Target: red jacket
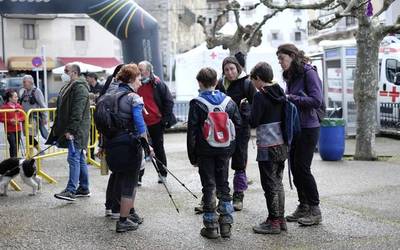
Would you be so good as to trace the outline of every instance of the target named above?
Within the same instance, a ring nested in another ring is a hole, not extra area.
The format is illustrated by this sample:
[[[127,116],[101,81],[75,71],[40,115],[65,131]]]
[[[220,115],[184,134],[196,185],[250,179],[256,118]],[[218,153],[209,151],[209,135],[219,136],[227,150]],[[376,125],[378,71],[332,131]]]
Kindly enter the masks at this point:
[[[1,122],[5,123],[7,120],[6,133],[20,131],[22,130],[21,122],[25,120],[25,117],[23,111],[23,107],[19,104],[18,103],[14,105],[9,102],[7,102],[0,107],[0,109],[15,109],[18,111],[12,112],[0,112],[0,122]],[[16,124],[15,121],[19,121]]]

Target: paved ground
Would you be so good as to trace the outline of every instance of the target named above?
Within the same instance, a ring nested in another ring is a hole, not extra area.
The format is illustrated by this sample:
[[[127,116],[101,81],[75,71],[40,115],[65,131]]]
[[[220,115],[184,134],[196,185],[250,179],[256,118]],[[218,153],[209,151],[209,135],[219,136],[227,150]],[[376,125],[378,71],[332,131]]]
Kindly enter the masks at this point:
[[[34,197],[28,196],[28,188],[22,184],[24,190],[20,192],[9,191],[9,197],[0,197],[0,249],[186,249],[367,249],[400,249],[400,213],[398,209],[400,202],[400,162],[399,158],[400,142],[392,139],[377,138],[377,146],[379,154],[398,154],[393,160],[382,162],[361,162],[357,161],[323,162],[316,153],[313,167],[321,197],[321,204],[324,222],[319,226],[306,228],[300,227],[296,224],[289,224],[289,231],[280,235],[270,236],[252,234],[251,226],[266,218],[266,206],[259,180],[258,169],[255,160],[255,151],[250,141],[250,154],[249,177],[256,182],[246,191],[244,211],[234,214],[235,221],[232,239],[204,240],[199,234],[202,218],[194,214],[193,208],[200,201],[194,200],[173,178],[168,178],[168,184],[180,209],[180,215],[175,211],[162,185],[156,183],[157,178],[152,166],[148,164],[143,186],[139,190],[136,207],[140,214],[145,217],[145,222],[137,231],[120,234],[115,233],[115,222],[104,217],[104,200],[107,177],[100,175],[98,169],[90,168],[92,197],[71,203],[53,199],[53,194],[64,188],[67,180],[67,169],[64,156],[45,161],[44,168],[49,174],[59,180],[58,184],[45,184],[41,193]],[[199,196],[201,188],[197,170],[189,165],[185,149],[185,134],[167,134],[166,139],[166,147],[171,171]],[[296,205],[296,192],[288,188],[287,173],[285,179],[287,212],[292,212]],[[348,153],[354,153],[354,140],[347,141]]]

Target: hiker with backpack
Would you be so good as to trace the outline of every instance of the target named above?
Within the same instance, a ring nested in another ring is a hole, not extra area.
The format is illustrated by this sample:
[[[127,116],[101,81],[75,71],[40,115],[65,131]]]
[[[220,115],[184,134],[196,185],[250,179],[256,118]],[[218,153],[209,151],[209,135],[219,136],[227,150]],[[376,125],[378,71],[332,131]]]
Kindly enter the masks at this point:
[[[210,68],[203,68],[198,73],[196,77],[200,90],[199,96],[191,100],[189,110],[187,134],[187,150],[190,163],[198,168],[199,173],[202,185],[204,214],[203,219],[204,228],[202,228],[200,234],[204,237],[212,239],[220,237],[230,237],[233,220],[232,214],[233,210],[228,179],[229,166],[229,160],[235,148],[235,136],[240,131],[241,119],[238,107],[232,99],[221,92],[215,89],[217,82],[217,75],[216,71]],[[215,199],[215,191],[219,201],[217,206]]]
[[[139,67],[135,64],[125,64],[119,71],[116,78],[119,83],[118,88],[114,91],[106,93],[98,99],[94,116],[96,126],[99,131],[105,138],[103,147],[106,153],[106,160],[109,168],[112,172],[114,176],[113,183],[114,189],[120,189],[120,201],[119,220],[116,224],[116,232],[124,232],[137,229],[141,221],[137,221],[138,218],[134,210],[134,203],[140,168],[143,159],[142,150],[142,143],[147,143],[147,139],[146,126],[143,119],[142,110],[144,105],[142,98],[136,93],[141,84]],[[149,145],[145,145],[147,149]],[[110,185],[107,189],[111,188]]]
[[[287,222],[297,222],[302,225],[309,226],[318,224],[322,221],[322,217],[319,205],[320,201],[316,182],[311,172],[311,165],[315,148],[319,139],[320,123],[320,119],[317,110],[321,110],[321,106],[323,106],[322,85],[321,81],[314,67],[308,63],[309,59],[305,56],[303,51],[299,50],[294,44],[284,44],[279,46],[276,53],[280,64],[283,70],[283,78],[287,84],[286,94],[288,99],[295,104],[298,110],[300,119],[301,131],[298,135],[294,137],[290,151],[290,167],[293,174],[293,179],[298,194],[299,204],[294,212],[286,217]]]
[[[251,104],[256,90],[248,78],[247,74],[243,71],[241,66],[235,57],[228,57],[223,60],[222,67],[224,77],[218,84],[216,88],[231,98],[239,108],[242,120],[241,128],[236,139],[236,148],[232,156],[231,167],[234,171],[233,187],[234,191],[233,196],[233,204],[235,211],[241,211],[243,207],[244,192],[247,188],[247,181],[246,170],[248,154],[248,143],[250,139],[250,128],[249,121],[251,109]]]
[[[253,101],[251,116],[251,126],[256,128],[257,146],[257,158],[260,174],[261,183],[263,188],[268,210],[268,216],[266,220],[258,225],[253,227],[253,232],[261,234],[278,234],[287,230],[286,222],[284,217],[285,197],[282,179],[283,177],[284,163],[287,158],[288,154],[287,142],[285,142],[284,130],[285,118],[285,107],[287,100],[283,89],[275,82],[273,82],[273,72],[271,66],[265,62],[260,62],[251,70],[250,77],[252,84],[260,91],[255,94]]]

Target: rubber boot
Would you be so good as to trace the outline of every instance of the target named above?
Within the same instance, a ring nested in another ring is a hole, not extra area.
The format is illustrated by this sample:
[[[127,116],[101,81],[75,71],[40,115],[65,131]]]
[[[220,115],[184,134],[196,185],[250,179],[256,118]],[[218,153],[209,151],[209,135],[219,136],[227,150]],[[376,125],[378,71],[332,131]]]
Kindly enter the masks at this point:
[[[253,231],[258,234],[279,234],[281,233],[280,220],[278,219],[272,219],[268,218],[265,222],[263,222],[258,225],[253,227]]]

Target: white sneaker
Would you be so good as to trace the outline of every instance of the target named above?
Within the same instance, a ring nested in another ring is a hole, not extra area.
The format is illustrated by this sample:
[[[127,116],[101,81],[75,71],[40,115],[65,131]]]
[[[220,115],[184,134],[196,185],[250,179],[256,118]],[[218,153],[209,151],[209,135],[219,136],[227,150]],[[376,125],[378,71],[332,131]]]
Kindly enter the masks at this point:
[[[110,217],[112,214],[112,210],[110,209],[105,209],[105,215],[106,217]]]

